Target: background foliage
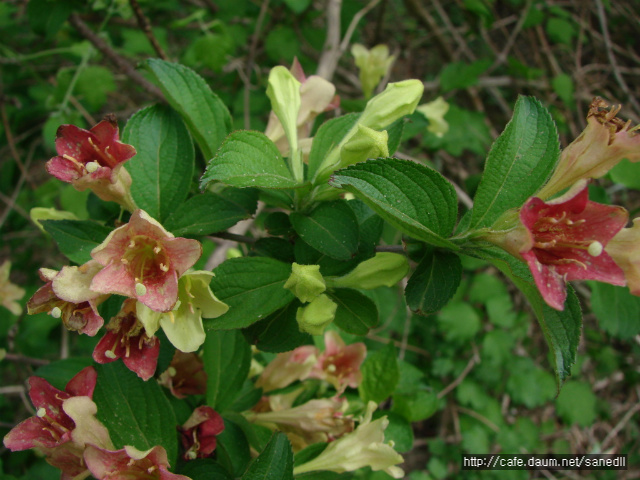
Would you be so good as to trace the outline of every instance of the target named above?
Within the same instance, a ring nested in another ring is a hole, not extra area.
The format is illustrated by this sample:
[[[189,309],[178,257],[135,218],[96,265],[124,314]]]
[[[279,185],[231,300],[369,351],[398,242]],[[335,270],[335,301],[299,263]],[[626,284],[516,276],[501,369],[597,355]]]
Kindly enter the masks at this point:
[[[67,262],[48,237],[28,219],[31,207],[55,207],[73,212],[79,218],[113,219],[118,213],[48,176],[43,162],[54,155],[53,141],[58,124],[70,123],[90,128],[106,113],[114,112],[122,124],[143,106],[162,99],[161,64],[145,61],[152,56],[173,60],[195,69],[229,109],[234,128],[265,129],[270,106],[265,90],[270,67],[289,64],[297,57],[307,73],[315,72],[326,50],[328,25],[325,1],[304,0],[74,1],[29,0],[0,3],[0,201],[0,258],[13,261],[12,281],[27,290],[23,304],[41,284],[36,272],[39,267],[59,268]],[[405,469],[412,480],[459,478],[460,453],[511,452],[630,452],[630,469],[619,479],[638,476],[640,389],[640,301],[620,288],[596,283],[575,285],[585,311],[583,336],[573,374],[557,397],[547,344],[525,300],[495,268],[482,261],[465,257],[458,267],[463,279],[451,302],[432,317],[414,317],[407,308],[401,288],[378,288],[367,295],[379,308],[381,323],[365,340],[373,354],[368,368],[397,353],[397,375],[389,375],[393,397],[391,436],[406,459]],[[431,165],[458,185],[462,212],[476,189],[488,149],[511,117],[518,94],[534,95],[552,112],[564,147],[581,132],[587,106],[595,94],[624,105],[623,115],[636,123],[640,120],[639,90],[640,58],[635,50],[640,23],[633,1],[462,0],[457,2],[406,0],[343,0],[340,16],[340,39],[352,32],[351,41],[371,46],[385,42],[397,58],[387,80],[421,79],[425,86],[424,103],[442,94],[449,103],[449,130],[442,138],[426,131],[428,121],[417,112],[405,128],[397,155]],[[0,342],[6,352],[1,364],[0,435],[28,415],[24,380],[54,359],[89,356],[97,339],[67,334],[58,321],[44,314],[14,316],[0,307]],[[639,212],[640,166],[622,163],[591,190],[595,200],[627,205],[633,218]],[[346,49],[333,72],[343,113],[360,110],[364,105],[353,60]],[[2,446],[1,471],[24,479],[49,478],[57,472],[29,452],[8,455]],[[167,216],[164,204],[197,189],[195,176],[191,184],[163,190],[167,197],[148,207],[177,235],[198,233],[179,215]],[[199,266],[215,266],[229,242],[211,237]],[[139,127],[163,111],[155,107],[138,113],[124,134],[125,140],[144,135]],[[528,472],[469,473],[465,478],[528,478]],[[220,197],[219,204],[236,220],[253,214]],[[440,310],[415,292],[408,300],[429,311]],[[386,224],[383,237],[388,245],[398,244],[401,236]],[[417,252],[412,259],[423,268],[452,268],[424,263],[430,252]],[[267,221],[259,213],[246,233]],[[191,134],[205,152],[206,135]],[[171,103],[188,109],[189,99],[174,98]],[[153,192],[135,192],[136,199],[154,199]],[[597,472],[593,478],[616,478],[616,472]],[[376,400],[381,393],[364,386],[367,397]],[[202,171],[206,160],[196,152],[197,170]],[[385,474],[364,473],[359,477],[378,480]],[[180,142],[180,131],[162,134]],[[401,426],[414,421],[413,431]],[[162,145],[170,153],[171,141]]]

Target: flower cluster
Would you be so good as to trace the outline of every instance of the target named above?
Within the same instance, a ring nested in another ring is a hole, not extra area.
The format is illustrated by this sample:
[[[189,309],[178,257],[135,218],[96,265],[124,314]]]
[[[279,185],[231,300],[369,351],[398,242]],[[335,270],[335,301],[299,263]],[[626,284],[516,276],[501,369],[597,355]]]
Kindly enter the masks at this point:
[[[324,335],[324,352],[311,345],[301,346],[289,352],[278,354],[261,372],[255,383],[265,394],[260,402],[244,415],[250,422],[285,432],[295,452],[317,442],[330,442],[325,452],[314,459],[295,468],[295,474],[319,470],[339,472],[352,471],[365,466],[370,466],[375,470],[384,470],[395,478],[401,478],[404,472],[395,465],[404,461],[393,448],[393,444],[384,444],[384,431],[389,424],[385,416],[371,422],[372,415],[377,406],[373,401],[368,405],[364,416],[356,428],[354,416],[346,413],[349,405],[344,394],[347,388],[357,388],[362,378],[360,368],[366,356],[366,346],[362,343],[346,344],[335,330],[327,330]],[[305,390],[304,382],[312,379],[319,380],[325,388],[331,386],[335,391],[332,396],[313,399],[298,404],[300,396]]]
[[[91,251],[91,260],[81,266],[65,266],[59,271],[43,268],[39,272],[45,283],[27,303],[29,314],[44,312],[61,319],[67,329],[93,336],[102,328],[104,321],[98,310],[99,305],[114,294],[126,297],[118,314],[111,318],[106,326],[107,332],[95,347],[93,358],[97,363],[107,363],[122,358],[126,366],[147,381],[155,372],[160,345],[155,333],[161,326],[176,349],[186,352],[196,351],[205,339],[202,318],[213,318],[225,313],[228,307],[217,299],[208,286],[213,273],[189,270],[202,255],[202,247],[196,239],[177,238],[143,210],[136,208],[130,193],[131,180],[122,165],[136,154],[134,148],[119,141],[118,128],[114,119],[109,117],[88,131],[71,125],[63,125],[58,131],[56,144],[59,155],[50,160],[47,166],[50,173],[80,190],[89,188],[102,199],[116,201],[132,211],[128,222],[113,230],[102,243]]]
[[[628,212],[622,207],[599,204],[589,200],[588,180],[603,176],[623,158],[640,162],[640,134],[637,127],[630,129],[630,122],[624,122],[616,116],[620,108],[609,108],[603,100],[597,98],[592,102],[587,119],[588,125],[582,134],[563,151],[555,171],[544,187],[518,210],[506,212],[482,238],[493,243],[526,262],[538,289],[548,305],[558,310],[563,310],[566,297],[566,282],[573,280],[595,280],[619,286],[628,285],[633,294],[640,295],[640,258],[636,246],[639,235],[636,220],[633,228],[624,228],[628,221]],[[547,200],[564,191],[561,196]]]
[[[166,451],[160,446],[156,446],[146,452],[142,452],[130,446],[115,450],[107,429],[96,417],[97,407],[92,399],[98,375],[93,367],[87,367],[70,380],[64,391],[60,391],[41,378],[32,376],[29,380],[29,394],[36,411],[36,415],[25,420],[10,431],[4,438],[4,446],[13,451],[35,449],[44,455],[48,463],[61,470],[64,478],[82,479],[92,475],[99,480],[111,478],[152,478],[164,480],[189,480],[184,476],[170,473]]]
[[[343,414],[348,406],[346,399],[341,397],[347,387],[357,387],[361,379],[360,366],[366,355],[366,347],[361,343],[347,345],[335,331],[327,331],[324,336],[325,340],[325,349],[322,353],[315,346],[301,346],[290,352],[280,354],[265,367],[256,381],[256,386],[261,388],[266,395],[252,411],[245,413],[250,421],[285,431],[296,450],[300,450],[311,444],[337,438],[353,430],[353,419]],[[299,388],[283,393],[277,393],[286,387],[307,379],[319,379],[333,386],[337,392],[333,397],[310,400],[300,405],[294,405],[295,400],[301,392]]]

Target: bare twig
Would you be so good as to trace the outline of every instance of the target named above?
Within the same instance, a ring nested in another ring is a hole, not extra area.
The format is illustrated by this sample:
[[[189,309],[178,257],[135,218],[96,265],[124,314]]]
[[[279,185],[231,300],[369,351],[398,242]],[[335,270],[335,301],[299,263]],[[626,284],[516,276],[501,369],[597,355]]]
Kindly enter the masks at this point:
[[[331,80],[336,69],[339,57],[341,22],[340,17],[342,0],[328,0],[326,11],[326,15],[327,33],[326,38],[316,73],[327,80]]]
[[[22,188],[24,182],[26,178],[25,173],[28,169],[31,163],[37,142],[33,142],[29,150],[27,158],[24,165],[24,170],[21,175],[11,196],[8,200],[3,199],[7,205],[0,216],[0,229],[1,229],[9,215],[12,209],[16,208],[16,200]]]
[[[404,247],[401,245],[378,245],[380,246],[376,246],[375,251],[378,252],[387,252],[398,253],[402,254],[406,252],[404,252]]]
[[[525,21],[528,17],[527,14],[532,4],[532,0],[527,0],[522,10],[522,12],[516,25],[512,30],[503,48],[496,56],[496,58],[493,64],[485,73],[485,75],[491,72],[506,61],[509,53],[513,47],[516,39],[523,27]]]
[[[218,232],[210,235],[212,237],[231,241],[240,243],[253,244],[258,240],[252,237],[247,236],[228,232]]]
[[[612,45],[607,25],[606,17],[602,1],[600,0],[595,0],[597,10],[606,50],[609,61],[613,69],[614,76],[617,82],[629,101],[633,106],[636,112],[640,113],[640,105],[632,94],[626,82],[622,76],[618,67],[617,61],[613,52]]]
[[[475,352],[462,372],[457,378],[438,393],[437,398],[440,399],[444,397],[453,390],[460,384],[473,368],[479,362],[479,358]]]
[[[339,60],[347,49],[355,29],[362,18],[378,4],[382,0],[372,0],[363,8],[355,14],[346,31],[344,37],[340,41],[340,12],[342,0],[329,0],[327,11],[327,38],[325,42],[320,60],[318,64],[317,75],[318,75],[330,81],[333,77]]]
[[[76,97],[70,94],[69,98],[69,102],[72,104],[91,126],[95,125],[98,123],[88,111],[84,107]]]
[[[9,353],[4,354],[4,359],[18,363],[22,363],[41,366],[50,363],[49,360],[29,357],[19,354]]]
[[[606,450],[612,440],[619,432],[630,420],[636,413],[640,412],[640,403],[636,403],[623,417],[616,425],[607,435],[603,441],[601,446],[601,450]]]
[[[371,333],[367,334],[368,339],[381,343],[387,344],[392,343],[398,348],[402,347],[402,343],[400,341],[394,340],[376,335]],[[428,358],[431,356],[429,352],[423,349],[414,346],[410,344],[405,345],[406,350],[411,351],[420,355]]]
[[[250,99],[251,77],[251,73],[253,69],[258,42],[266,14],[269,6],[270,0],[263,0],[256,23],[255,30],[252,36],[250,47],[248,52],[244,75],[240,77],[244,80],[243,103],[244,101],[244,129],[250,129]]]
[[[454,407],[460,412],[468,415],[478,420],[483,423],[496,433],[500,431],[500,428],[493,422],[484,416],[474,411],[460,406]]]
[[[149,20],[144,14],[137,0],[129,0],[130,5],[136,17],[139,26],[151,44],[153,48],[159,57],[164,60],[168,60],[168,58],[152,31]]]
[[[340,44],[340,56],[346,51],[348,47],[355,29],[362,18],[370,11],[377,6],[380,0],[371,0],[367,5],[355,14],[347,29],[343,38]]]
[[[141,75],[130,62],[116,52],[101,38],[93,32],[77,13],[72,13],[69,18],[69,21],[80,34],[92,43],[95,48],[96,48],[112,62],[116,65],[117,68],[133,81],[142,87],[146,91],[152,95],[163,101],[165,100],[164,96],[161,90]]]
[[[0,113],[8,145],[12,156],[24,177],[32,186],[35,190],[35,185],[33,185],[26,169],[21,159],[16,147],[16,143],[14,138],[6,111],[4,94],[0,91]]]
[[[454,53],[448,41],[445,39],[439,26],[435,20],[424,6],[420,0],[403,0],[406,7],[426,28],[426,30],[434,35],[443,53],[449,58],[453,58]]]
[[[0,395],[22,394],[24,394],[25,390],[25,387],[21,385],[9,385],[11,386],[0,387]]]

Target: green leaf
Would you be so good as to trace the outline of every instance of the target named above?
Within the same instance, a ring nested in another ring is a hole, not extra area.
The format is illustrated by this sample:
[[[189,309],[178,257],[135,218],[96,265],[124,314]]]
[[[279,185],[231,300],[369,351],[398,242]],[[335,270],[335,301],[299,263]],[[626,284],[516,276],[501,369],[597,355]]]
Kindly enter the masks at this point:
[[[311,3],[311,0],[284,0],[284,2],[293,12],[297,14],[301,14],[305,10],[306,10]]]
[[[276,432],[259,456],[252,461],[247,470],[242,477],[242,480],[293,480],[293,453],[291,445],[285,434],[281,432]]]
[[[184,463],[178,472],[181,475],[187,476],[192,480],[233,480],[233,477],[219,464],[215,460],[208,458],[196,459]]]
[[[536,286],[532,276],[526,264],[503,251],[498,249],[488,249],[483,251],[477,250],[472,253],[489,261],[513,281],[516,286],[525,294],[535,314],[542,329],[554,359],[554,369],[556,376],[558,391],[566,379],[571,373],[571,367],[575,362],[582,326],[582,314],[579,301],[572,287],[567,285],[568,294],[563,311],[558,311],[550,307],[545,303]]]
[[[366,335],[369,331],[369,329],[375,327],[378,323],[378,311],[374,302],[364,295],[356,290],[350,289],[337,289],[329,295],[338,306],[335,316],[334,324],[344,331],[356,335]]]
[[[204,189],[213,181],[219,181],[232,186],[241,187],[292,188],[298,186],[283,158],[274,143],[261,132],[243,130],[234,132],[228,136],[218,151],[216,156],[209,161],[207,168],[201,179],[200,188]]]
[[[591,300],[591,305],[594,313],[597,318],[602,329],[613,336],[623,339],[631,339],[640,333],[640,298],[631,294],[627,288],[596,282],[590,284],[592,293]]]
[[[449,110],[445,115],[444,120],[449,124],[450,128],[441,138],[434,135],[423,136],[423,145],[430,150],[436,150],[443,149],[453,156],[458,157],[465,151],[470,151],[480,156],[484,156],[493,139],[485,121],[485,117],[483,113],[463,109],[451,103]]]
[[[214,270],[215,276],[211,283],[211,289],[220,300],[229,305],[229,311],[217,319],[204,319],[206,329],[222,330],[246,327],[263,318],[286,305],[293,300],[294,296],[289,290],[284,289],[284,284],[291,274],[291,266],[270,258],[258,257],[243,257],[227,260]]]
[[[123,133],[123,141],[136,147],[137,155],[126,165],[132,179],[131,193],[138,207],[144,210],[161,223],[185,200],[190,188],[195,166],[195,154],[191,138],[179,115],[167,106],[157,105],[138,111],[127,123]]]
[[[344,189],[356,195],[392,225],[408,235],[436,246],[458,249],[456,245],[445,239],[452,231],[457,219],[457,199],[454,187],[436,171],[413,162],[391,158],[384,158],[357,164],[336,172],[329,183],[333,186]]]
[[[623,159],[620,163],[613,168],[610,172],[611,179],[615,182],[623,185],[629,188],[640,190],[640,163],[633,163],[626,159]]]
[[[592,426],[597,417],[597,399],[589,383],[572,381],[566,384],[563,390],[558,396],[556,400],[556,406],[558,414],[568,425],[577,424],[582,427],[587,427]]]
[[[27,12],[29,23],[33,31],[50,39],[58,32],[73,10],[74,5],[72,1],[31,0],[27,4]]]
[[[399,374],[399,370],[395,347],[391,343],[383,348],[368,355],[361,367],[362,376],[362,380],[358,388],[360,397],[365,404],[371,400],[379,404],[393,394],[398,382]]]
[[[534,364],[532,360],[528,358],[518,357],[511,355],[509,367],[510,374],[506,384],[506,390],[513,400],[514,404],[521,404],[531,409],[543,405],[553,399],[556,393],[554,386],[554,381],[551,374]],[[531,387],[535,384],[535,388]]]
[[[435,392],[419,391],[410,395],[393,395],[393,411],[402,416],[410,422],[416,422],[424,420],[432,416],[438,409],[438,399]]]
[[[251,216],[245,208],[220,196],[208,192],[190,198],[176,209],[164,222],[165,228],[176,236],[193,235],[205,235],[224,230]]]
[[[458,302],[452,302],[444,307],[438,314],[438,323],[439,327],[447,341],[461,343],[469,341],[477,334],[481,327],[481,322],[479,314],[468,303]]]
[[[203,349],[203,358],[205,371],[207,375],[207,390],[206,394],[207,404],[218,411],[223,411],[233,403],[248,375],[251,361],[251,348],[244,338],[240,331],[236,330],[228,331],[211,331],[207,333]]]
[[[98,245],[110,234],[111,229],[102,225],[92,221],[74,220],[46,220],[41,222],[45,231],[51,235],[58,245],[62,253],[73,262],[79,264],[83,264],[91,259],[90,251]]]
[[[146,68],[153,74],[169,103],[182,117],[201,150],[206,160],[212,158],[231,129],[231,117],[227,108],[217,95],[213,93],[203,78],[187,67],[157,59],[150,59],[145,64]]]
[[[72,357],[58,360],[39,367],[35,372],[36,376],[41,377],[48,381],[54,387],[64,391],[67,383],[84,368],[93,365],[93,360],[88,357]]]
[[[322,203],[307,215],[296,212],[291,214],[290,219],[295,230],[305,242],[318,251],[332,258],[340,260],[350,260],[358,250],[359,233],[357,217],[344,200],[337,201]]]
[[[273,237],[264,237],[256,240],[251,249],[251,254],[255,254],[258,256],[270,257],[285,263],[291,263],[295,261],[294,252],[294,248],[290,241],[283,238]]]
[[[227,30],[223,29],[221,32],[211,33],[207,33],[197,38],[189,46],[185,52],[182,60],[185,65],[199,69],[208,68],[219,74],[222,73],[222,69],[228,62],[230,57],[233,56],[235,45],[233,38]]]
[[[466,64],[462,62],[458,62],[448,63],[443,69],[440,75],[440,84],[444,93],[456,89],[463,89],[477,84],[479,76],[491,66],[492,60],[479,60],[470,64]]]
[[[98,111],[106,104],[108,93],[116,91],[117,87],[112,71],[105,67],[96,65],[92,65],[82,70],[80,75],[77,79],[74,91],[76,96],[87,105],[91,111]]]
[[[251,344],[256,346],[260,351],[278,353],[290,351],[302,345],[312,343],[312,337],[308,334],[300,331],[296,318],[296,314],[297,310],[301,305],[299,301],[293,301],[284,308],[273,313],[263,320],[257,322],[243,330],[244,335]]]
[[[571,47],[573,43],[573,38],[577,33],[576,25],[572,22],[558,17],[551,17],[548,21],[546,27],[547,32],[552,41],[556,43],[564,44]]]
[[[431,250],[424,257],[408,281],[405,291],[405,297],[408,305],[412,311],[422,315],[427,315],[438,311],[447,304],[458,288],[462,277],[462,268],[459,256],[453,253],[435,250]]]
[[[386,416],[389,422],[387,427],[384,432],[384,438],[385,442],[393,441],[394,450],[400,453],[404,453],[409,451],[413,448],[414,436],[413,431],[409,422],[402,416],[393,412],[377,410],[373,414],[372,419],[375,420],[381,417]]]
[[[565,104],[570,105],[573,103],[574,87],[572,79],[570,75],[566,74],[560,74],[553,78],[551,82],[553,88],[555,92]]]
[[[93,398],[98,407],[97,417],[107,428],[116,449],[129,445],[143,451],[159,445],[166,449],[170,465],[175,465],[178,451],[176,429],[176,420],[174,412],[157,381],[143,381],[134,373],[125,367],[121,360],[104,365],[97,365],[98,379]]]
[[[330,120],[322,124],[313,138],[311,149],[309,156],[307,178],[313,178],[318,168],[332,149],[337,146],[344,137],[353,127],[356,123],[360,115],[359,113],[351,113]]]
[[[559,143],[555,125],[550,115],[540,102],[530,97],[520,96],[516,103],[513,116],[503,132],[494,143],[487,159],[483,176],[475,196],[471,222],[471,229],[491,226],[507,209],[519,207],[542,186],[555,166],[559,153]]]
[[[298,36],[293,28],[285,24],[281,24],[270,30],[267,36],[264,43],[265,50],[269,59],[278,64],[291,64],[294,58],[301,56],[300,42]]]
[[[246,436],[241,427],[235,422],[223,415],[225,430],[220,434],[216,436],[217,443],[216,452],[216,457],[226,470],[232,473],[232,478],[237,478],[241,476],[247,467],[250,457],[250,447]]]

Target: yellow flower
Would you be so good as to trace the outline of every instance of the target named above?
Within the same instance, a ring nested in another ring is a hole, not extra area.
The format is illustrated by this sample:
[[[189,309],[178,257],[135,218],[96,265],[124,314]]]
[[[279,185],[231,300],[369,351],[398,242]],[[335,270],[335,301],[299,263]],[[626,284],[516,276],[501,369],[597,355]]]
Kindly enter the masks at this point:
[[[16,301],[22,299],[25,293],[25,290],[12,283],[9,278],[9,275],[11,267],[11,263],[6,259],[0,268],[0,304],[6,308],[15,315],[19,315],[22,311],[22,306]]]

